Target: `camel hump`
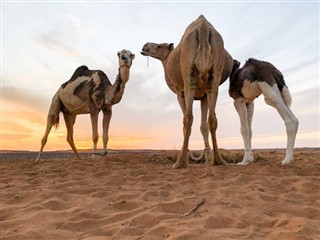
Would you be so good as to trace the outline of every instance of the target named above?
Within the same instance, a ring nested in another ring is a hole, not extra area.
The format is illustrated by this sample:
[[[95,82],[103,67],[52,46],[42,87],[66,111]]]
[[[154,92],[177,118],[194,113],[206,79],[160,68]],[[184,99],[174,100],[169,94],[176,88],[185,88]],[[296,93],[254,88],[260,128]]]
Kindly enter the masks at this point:
[[[82,76],[85,71],[89,70],[89,68],[87,66],[83,65],[79,67],[75,70],[75,71],[71,77],[70,81],[72,81],[81,76]]]
[[[197,44],[198,44],[196,56],[195,61],[195,65],[201,76],[202,74],[205,79],[207,76],[208,72],[212,67],[213,61],[212,57],[211,40],[211,30],[212,30],[206,19],[205,19],[203,15],[202,15],[197,19],[201,21],[200,22],[196,30],[197,34]]]
[[[84,72],[90,69],[87,66],[83,65],[79,67],[78,67],[73,74],[70,79],[71,80],[69,80],[63,84],[62,85],[62,86],[60,87],[65,88],[66,85],[72,82],[78,78],[79,77],[83,76]]]

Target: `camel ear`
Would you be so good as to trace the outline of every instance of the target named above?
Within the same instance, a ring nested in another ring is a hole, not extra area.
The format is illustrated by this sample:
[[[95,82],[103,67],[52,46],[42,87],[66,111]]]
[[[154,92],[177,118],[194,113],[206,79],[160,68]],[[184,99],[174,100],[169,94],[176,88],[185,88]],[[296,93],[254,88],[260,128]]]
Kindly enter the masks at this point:
[[[173,50],[174,48],[174,43],[170,43],[169,46],[169,50]]]
[[[120,57],[120,51],[117,53],[118,57]]]
[[[240,62],[234,59],[234,66],[235,68],[239,68],[240,66]]]
[[[133,60],[135,58],[135,54],[131,54],[131,59]]]

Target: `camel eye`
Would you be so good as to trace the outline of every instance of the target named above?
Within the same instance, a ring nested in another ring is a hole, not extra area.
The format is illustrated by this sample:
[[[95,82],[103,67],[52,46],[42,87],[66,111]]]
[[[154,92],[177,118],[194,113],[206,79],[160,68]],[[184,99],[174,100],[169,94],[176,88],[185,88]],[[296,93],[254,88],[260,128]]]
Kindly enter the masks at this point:
[[[159,50],[161,47],[161,45],[160,45],[157,46]]]

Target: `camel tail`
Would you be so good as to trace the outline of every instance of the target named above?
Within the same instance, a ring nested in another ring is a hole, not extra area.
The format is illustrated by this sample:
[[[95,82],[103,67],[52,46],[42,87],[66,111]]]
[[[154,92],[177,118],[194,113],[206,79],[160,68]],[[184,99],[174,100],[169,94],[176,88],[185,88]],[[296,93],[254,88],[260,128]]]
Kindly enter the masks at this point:
[[[286,106],[290,107],[292,103],[292,100],[290,92],[286,84],[283,75],[279,72],[281,71],[277,71],[274,75],[277,85],[281,94],[281,96]]]
[[[57,129],[59,125],[59,115],[62,108],[62,103],[59,96],[59,89],[58,91],[54,96],[52,100],[48,115],[47,122],[55,127],[55,129]]]
[[[210,39],[211,37],[211,29],[203,22],[197,30],[197,34],[198,44],[197,52],[195,60],[195,65],[200,75],[200,80],[205,81],[208,77],[208,73],[212,66],[213,62],[211,51]]]
[[[287,86],[284,86],[281,92],[281,95],[284,102],[286,106],[290,107],[292,103],[292,100],[290,92]]]

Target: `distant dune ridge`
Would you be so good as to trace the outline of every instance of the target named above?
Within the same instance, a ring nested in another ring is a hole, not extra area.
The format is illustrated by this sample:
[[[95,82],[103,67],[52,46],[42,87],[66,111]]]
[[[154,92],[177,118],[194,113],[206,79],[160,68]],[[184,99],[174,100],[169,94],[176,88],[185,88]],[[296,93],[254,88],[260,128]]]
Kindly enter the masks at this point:
[[[280,239],[300,240],[320,239],[320,148],[295,149],[295,160],[291,165],[281,166],[284,149],[254,150],[256,162],[247,166],[238,166],[233,163],[226,166],[210,166],[203,164],[190,164],[189,168],[177,170],[170,167],[176,161],[179,151],[126,150],[110,151],[109,155],[91,160],[91,152],[79,151],[84,160],[74,160],[73,152],[44,152],[43,160],[37,163],[33,161],[38,152],[18,152],[2,151],[0,165],[0,239],[142,239],[146,240],[175,239]],[[242,160],[243,150],[221,150],[222,156],[230,162]]]

